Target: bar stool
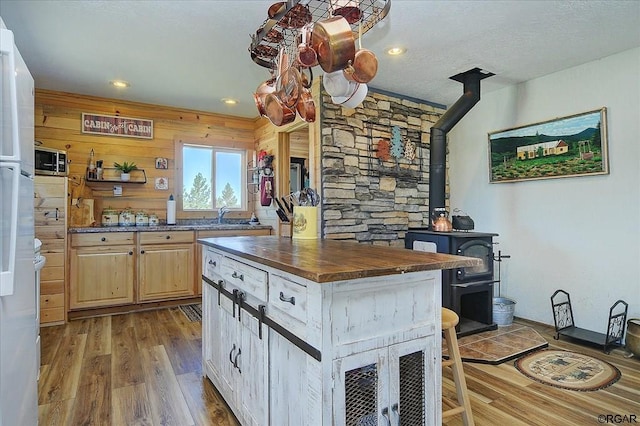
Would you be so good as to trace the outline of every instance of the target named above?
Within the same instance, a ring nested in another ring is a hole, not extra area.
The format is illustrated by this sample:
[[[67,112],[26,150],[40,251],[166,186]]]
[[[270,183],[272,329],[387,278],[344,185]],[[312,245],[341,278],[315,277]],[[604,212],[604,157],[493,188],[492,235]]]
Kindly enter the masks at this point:
[[[474,426],[474,422],[471,409],[470,398],[467,389],[455,328],[459,321],[458,315],[450,309],[442,308],[442,329],[449,355],[449,359],[442,359],[442,367],[451,367],[457,395],[457,400],[459,406],[442,411],[442,419],[462,413],[463,423],[466,426]]]

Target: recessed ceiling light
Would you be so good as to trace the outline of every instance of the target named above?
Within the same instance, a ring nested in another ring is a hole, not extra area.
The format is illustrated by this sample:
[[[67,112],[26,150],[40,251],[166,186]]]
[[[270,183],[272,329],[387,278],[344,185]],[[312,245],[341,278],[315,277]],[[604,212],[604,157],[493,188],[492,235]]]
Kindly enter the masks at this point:
[[[387,54],[394,56],[402,55],[402,54],[406,53],[406,50],[408,49],[401,47],[393,47],[387,50]]]
[[[235,105],[239,102],[235,99],[231,98],[223,98],[221,101],[227,105]]]
[[[109,82],[109,83],[115,87],[120,88],[125,88],[130,87],[130,84],[128,82],[120,80],[113,80]]]

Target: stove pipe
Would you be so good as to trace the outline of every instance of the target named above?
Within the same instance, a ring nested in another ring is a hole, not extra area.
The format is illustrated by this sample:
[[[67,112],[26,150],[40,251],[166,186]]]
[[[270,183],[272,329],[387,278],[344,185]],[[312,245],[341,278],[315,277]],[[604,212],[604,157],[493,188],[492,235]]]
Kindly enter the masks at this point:
[[[429,194],[429,205],[430,217],[435,208],[445,208],[446,167],[446,135],[460,120],[480,99],[480,81],[495,74],[475,68],[449,78],[463,83],[463,94],[440,118],[431,129],[430,136]],[[433,222],[429,220],[429,229],[433,231]]]

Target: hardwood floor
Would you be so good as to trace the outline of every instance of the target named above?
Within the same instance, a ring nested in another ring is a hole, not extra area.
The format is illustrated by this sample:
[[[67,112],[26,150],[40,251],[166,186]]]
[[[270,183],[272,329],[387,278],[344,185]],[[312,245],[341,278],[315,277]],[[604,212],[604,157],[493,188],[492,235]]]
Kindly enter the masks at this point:
[[[238,425],[237,421],[210,382],[202,378],[201,355],[201,323],[189,322],[179,309],[173,308],[71,321],[63,326],[42,328],[42,366],[39,384],[39,425],[174,425],[179,426],[196,425],[217,426]],[[464,363],[465,371],[476,425],[564,425],[587,425],[608,424],[597,419],[599,415],[634,415],[640,423],[640,360],[624,358],[622,349],[605,356],[601,350],[552,339],[552,328],[524,322],[539,331],[553,347],[577,351],[609,361],[621,370],[623,376],[614,386],[595,392],[566,391],[537,383],[517,372],[511,360],[499,365]],[[446,402],[455,392],[446,368],[443,388]],[[443,424],[450,426],[463,424],[458,415]]]
[[[179,426],[198,425],[209,426],[214,425],[227,426],[239,424],[210,382],[202,377],[201,354],[201,322],[189,322],[178,308],[165,309],[71,321],[63,326],[41,328],[42,349],[41,374],[39,384],[39,425],[174,425]]]

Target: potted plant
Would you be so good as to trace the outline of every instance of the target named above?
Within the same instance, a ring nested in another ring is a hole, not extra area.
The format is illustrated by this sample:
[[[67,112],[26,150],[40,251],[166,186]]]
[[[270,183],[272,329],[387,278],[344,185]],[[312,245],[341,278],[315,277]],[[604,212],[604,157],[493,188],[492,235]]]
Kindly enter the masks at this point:
[[[137,168],[136,164],[132,162],[130,163],[129,163],[125,161],[121,164],[114,162],[114,167],[121,172],[121,181],[129,181],[130,179],[130,173],[132,170],[136,170]]]

